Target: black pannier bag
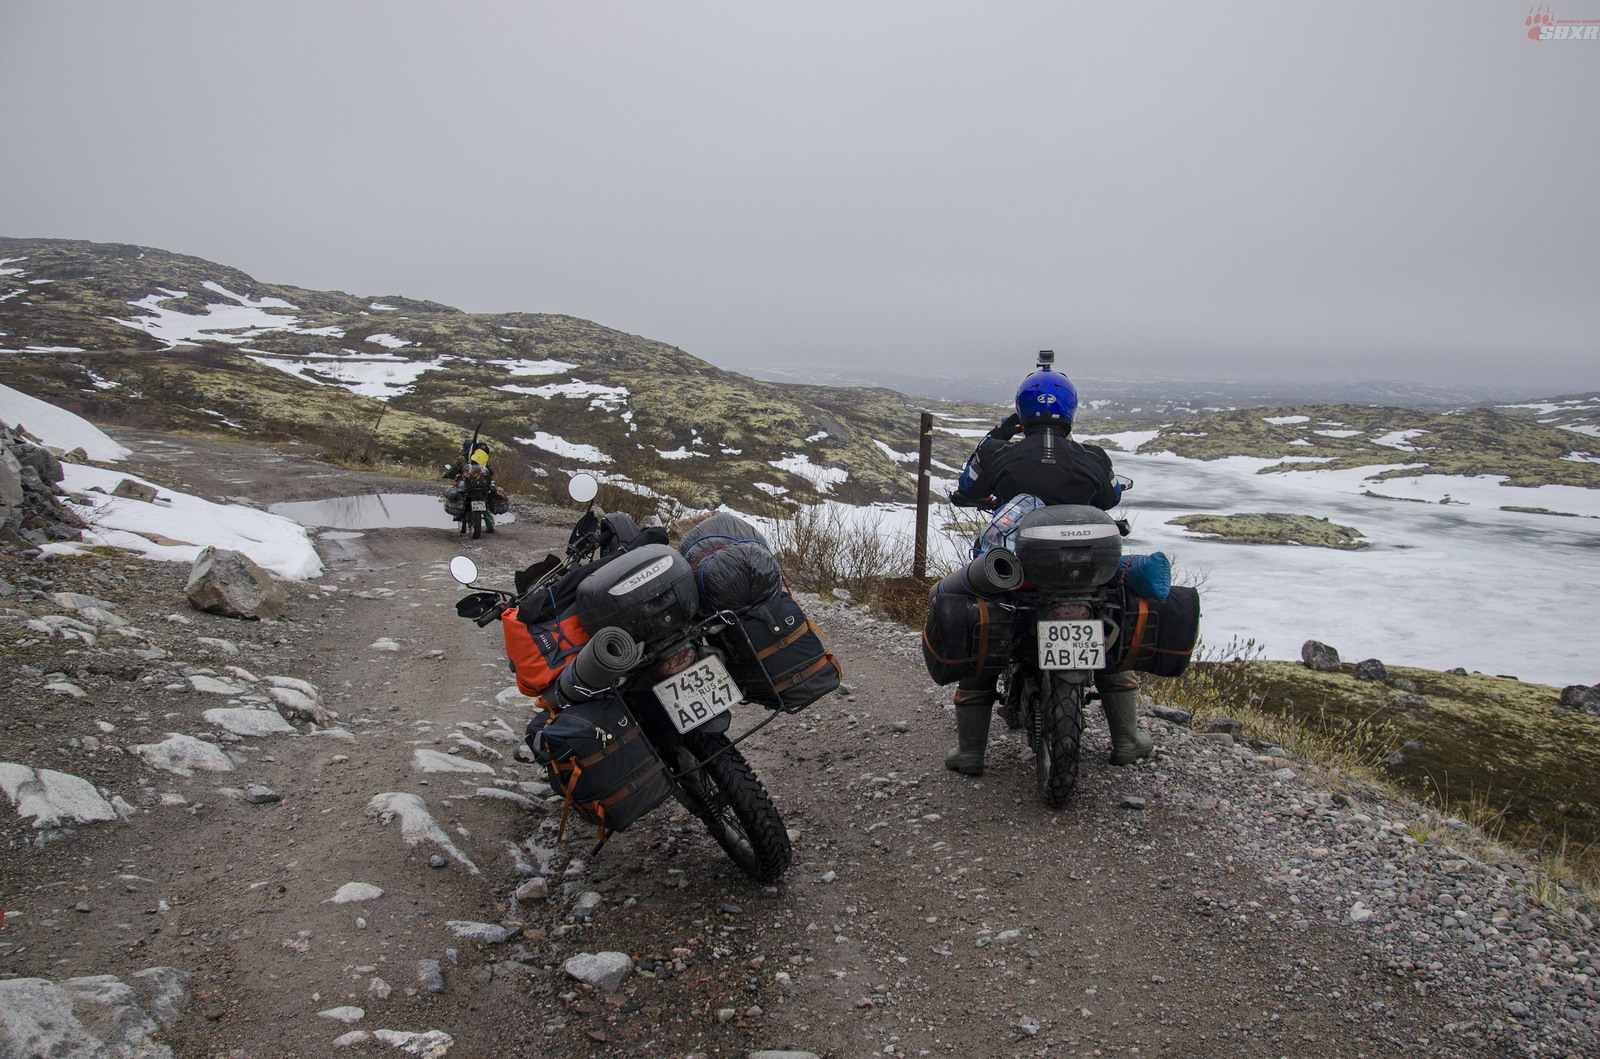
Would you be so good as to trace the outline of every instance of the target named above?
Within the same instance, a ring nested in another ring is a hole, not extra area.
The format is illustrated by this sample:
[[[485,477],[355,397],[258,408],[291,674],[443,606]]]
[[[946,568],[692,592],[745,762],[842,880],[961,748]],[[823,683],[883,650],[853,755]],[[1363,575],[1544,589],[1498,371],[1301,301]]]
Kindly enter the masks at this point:
[[[724,512],[709,516],[686,534],[679,550],[691,565],[702,600],[712,610],[729,609],[739,611],[767,600],[782,587],[781,569],[767,541],[754,526],[735,515]]]
[[[922,642],[925,665],[931,678],[939,685],[946,685],[983,672],[996,671],[1005,664],[1011,653],[1016,613],[982,598],[962,594],[934,592],[931,596]]]
[[[715,643],[726,654],[726,667],[747,700],[788,713],[797,712],[839,687],[843,671],[837,658],[827,649],[821,631],[807,619],[799,605],[787,591],[781,589],[764,602],[741,612],[738,623],[715,636]]]
[[[506,491],[498,486],[492,486],[487,500],[489,513],[493,515],[501,515],[507,513],[510,509],[510,498]]]
[[[1175,585],[1165,600],[1159,601],[1139,596],[1130,590],[1125,591],[1120,640],[1123,656],[1116,667],[1122,670],[1133,670],[1163,677],[1177,677],[1187,669],[1199,638],[1200,602],[1197,589]]]
[[[467,503],[464,491],[459,484],[447,488],[444,494],[446,514],[454,518],[466,512],[466,503]]]
[[[657,806],[671,794],[674,781],[619,695],[603,695],[551,713],[542,713],[527,725],[527,743],[537,759],[546,765],[552,787],[564,796],[567,807],[576,808],[597,830],[597,840],[603,843],[610,834],[623,831],[634,821]],[[562,825],[564,830],[566,811],[564,807]]]

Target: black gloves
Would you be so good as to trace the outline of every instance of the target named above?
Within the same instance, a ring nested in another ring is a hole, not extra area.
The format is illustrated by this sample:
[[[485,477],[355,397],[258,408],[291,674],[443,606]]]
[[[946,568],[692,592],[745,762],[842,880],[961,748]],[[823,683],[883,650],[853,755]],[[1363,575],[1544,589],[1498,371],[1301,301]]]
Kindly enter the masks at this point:
[[[1021,422],[1019,417],[1016,413],[1012,413],[990,432],[988,436],[1004,441],[1010,439],[1021,431]]]

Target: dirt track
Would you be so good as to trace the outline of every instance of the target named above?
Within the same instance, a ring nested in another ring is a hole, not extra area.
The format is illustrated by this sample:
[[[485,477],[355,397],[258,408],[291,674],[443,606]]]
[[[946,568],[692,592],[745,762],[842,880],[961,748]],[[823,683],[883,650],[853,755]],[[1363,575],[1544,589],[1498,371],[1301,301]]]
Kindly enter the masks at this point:
[[[1053,814],[1033,799],[1031,761],[997,721],[989,774],[975,782],[942,769],[952,727],[904,632],[840,606],[814,604],[853,689],[761,731],[744,748],[797,835],[795,867],[779,888],[746,882],[686,814],[664,805],[586,864],[589,843],[570,835],[549,867],[551,900],[516,904],[518,842],[552,846],[555,813],[475,794],[482,787],[543,779],[486,735],[501,720],[519,732],[530,713],[522,699],[495,700],[510,683],[496,634],[454,617],[459,590],[442,566],[459,544],[446,530],[385,530],[327,543],[325,576],[295,589],[287,620],[267,626],[190,613],[181,594],[186,567],[129,560],[6,561],[5,578],[21,571],[112,600],[172,658],[146,667],[159,681],[82,670],[83,700],[42,696],[40,673],[75,674],[92,651],[68,658],[59,642],[6,648],[0,759],[79,772],[143,809],[125,823],[89,826],[35,851],[26,827],[7,814],[0,897],[7,911],[0,973],[57,978],[170,964],[192,972],[190,1013],[169,1037],[178,1055],[324,1055],[347,1029],[443,1030],[456,1040],[449,1055],[743,1055],[748,1049],[793,1047],[831,1056],[1235,1055],[1336,1056],[1482,1053],[1474,1040],[1440,1043],[1439,1027],[1458,1016],[1445,1000],[1387,975],[1375,948],[1325,915],[1308,913],[1245,858],[1229,804],[1213,788],[1215,745],[1156,721],[1158,761],[1122,771],[1104,765],[1104,730],[1094,732],[1077,803]],[[224,698],[169,687],[184,668],[228,666],[312,681],[350,735],[302,734],[222,743],[244,761],[234,773],[181,777],[145,768],[136,758],[69,745],[104,719],[118,727],[106,741],[133,744],[206,728],[198,715]],[[308,499],[372,489],[426,493],[432,486],[336,471],[289,455],[274,464],[245,446],[125,433],[139,473],[211,498]],[[528,511],[500,533],[462,546],[495,581],[565,539],[567,513]],[[455,860],[430,868],[436,844],[403,845],[399,825],[367,814],[369,801],[384,791],[418,794],[477,874]],[[568,955],[616,949],[636,956],[639,970],[614,994],[594,995],[560,970]],[[482,773],[421,773],[411,763],[419,747],[478,764],[480,755],[453,734],[487,744]],[[445,923],[521,924],[520,936],[494,946],[455,937]],[[1258,783],[1269,820],[1300,809],[1301,793],[1266,777]],[[259,806],[214,793],[255,782],[274,788],[283,801]],[[606,899],[592,924],[568,923],[571,899],[591,889]],[[354,905],[326,901],[352,880],[382,887],[384,896]],[[418,978],[418,959],[440,959],[447,988],[432,994]],[[348,1027],[316,1013],[340,1005],[360,1005],[366,1017]],[[238,657],[195,643],[200,635],[234,641]],[[1127,795],[1148,799],[1147,810],[1121,807]],[[748,706],[734,730],[766,715]]]

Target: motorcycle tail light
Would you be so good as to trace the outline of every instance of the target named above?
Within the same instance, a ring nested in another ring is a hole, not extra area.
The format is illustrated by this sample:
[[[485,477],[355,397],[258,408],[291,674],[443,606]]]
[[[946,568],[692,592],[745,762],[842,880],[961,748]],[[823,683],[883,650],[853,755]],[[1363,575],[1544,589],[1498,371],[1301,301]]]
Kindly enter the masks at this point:
[[[1052,620],[1086,620],[1092,618],[1092,611],[1089,605],[1083,604],[1061,604],[1050,609],[1046,616]]]
[[[688,667],[695,660],[695,649],[690,645],[659,665],[655,673],[656,679],[663,679],[673,675]]]

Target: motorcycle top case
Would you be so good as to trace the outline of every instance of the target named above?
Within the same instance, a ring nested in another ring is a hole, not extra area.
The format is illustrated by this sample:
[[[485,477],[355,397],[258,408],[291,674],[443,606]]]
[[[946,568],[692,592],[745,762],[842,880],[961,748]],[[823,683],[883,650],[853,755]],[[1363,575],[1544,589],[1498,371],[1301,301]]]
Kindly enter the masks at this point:
[[[1166,677],[1177,677],[1187,669],[1199,637],[1200,602],[1198,592],[1192,587],[1173,586],[1164,600],[1149,599],[1126,590],[1119,638],[1125,653],[1117,668]]]
[[[726,653],[726,667],[747,700],[788,713],[797,712],[840,686],[843,670],[837,658],[827,649],[821,631],[807,619],[799,605],[787,591],[781,589],[763,603],[740,612],[738,623],[713,637],[716,645]]]
[[[1035,509],[1022,519],[1017,532],[1015,550],[1026,581],[1042,590],[1086,589],[1105,584],[1118,575],[1121,557],[1121,533],[1111,516],[1098,508],[1082,505],[1054,505]]]
[[[619,627],[642,643],[652,643],[679,631],[694,619],[700,603],[691,565],[673,548],[664,544],[649,544],[619,554],[584,580],[577,588],[577,612],[585,628],[595,630],[606,627]]]
[[[925,666],[934,683],[942,686],[987,672],[998,671],[1010,656],[1013,640],[1015,613],[983,598],[956,593],[942,593],[935,590],[931,595],[922,641]]]
[[[545,764],[552,786],[598,830],[597,839],[603,843],[610,834],[621,831],[670,796],[674,781],[620,696],[602,695],[553,712],[541,712],[527,727],[527,742],[534,755]]]

